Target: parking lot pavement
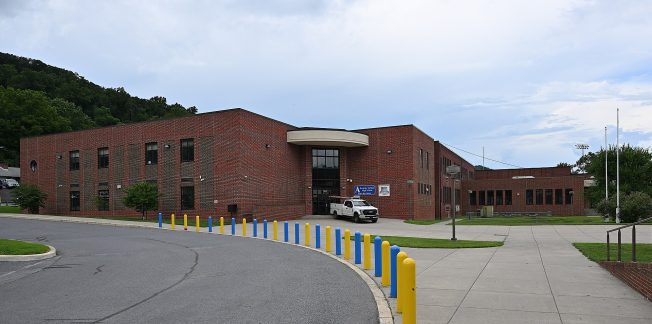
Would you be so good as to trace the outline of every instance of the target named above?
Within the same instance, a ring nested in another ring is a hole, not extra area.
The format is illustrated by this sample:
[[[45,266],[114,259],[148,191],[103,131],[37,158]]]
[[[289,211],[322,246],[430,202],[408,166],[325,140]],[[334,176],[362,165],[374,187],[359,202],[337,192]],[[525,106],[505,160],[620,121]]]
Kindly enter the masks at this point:
[[[76,322],[159,323],[378,323],[378,314],[374,299],[367,285],[355,272],[327,256],[294,246],[244,238],[183,232],[32,220],[0,217],[0,237],[44,242],[57,248],[60,256],[37,263],[0,263],[0,323],[31,323],[35,322],[66,323]]]

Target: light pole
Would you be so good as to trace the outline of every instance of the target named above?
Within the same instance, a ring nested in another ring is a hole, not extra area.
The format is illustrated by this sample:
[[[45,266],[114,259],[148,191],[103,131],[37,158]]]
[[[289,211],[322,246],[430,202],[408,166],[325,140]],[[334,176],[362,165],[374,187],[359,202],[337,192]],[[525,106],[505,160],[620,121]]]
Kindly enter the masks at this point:
[[[619,108],[617,108],[617,136],[616,151],[617,155],[616,157],[617,159],[616,164],[617,164],[616,169],[617,176],[616,183],[617,188],[616,197],[617,204],[616,209],[616,223],[620,223],[620,186],[619,179],[620,181],[619,164],[619,155],[620,151],[619,140]]]
[[[456,217],[456,208],[455,195],[456,197],[455,191],[456,175],[459,174],[461,167],[456,165],[451,165],[446,167],[446,173],[450,175],[453,182],[452,198],[452,202],[453,206],[452,207],[453,211],[452,226],[452,236],[451,240],[457,240],[456,235],[455,221]]]
[[[589,145],[587,144],[577,144],[576,143],[575,148],[578,149],[582,151],[582,156],[584,156],[584,150],[585,150],[589,149]]]

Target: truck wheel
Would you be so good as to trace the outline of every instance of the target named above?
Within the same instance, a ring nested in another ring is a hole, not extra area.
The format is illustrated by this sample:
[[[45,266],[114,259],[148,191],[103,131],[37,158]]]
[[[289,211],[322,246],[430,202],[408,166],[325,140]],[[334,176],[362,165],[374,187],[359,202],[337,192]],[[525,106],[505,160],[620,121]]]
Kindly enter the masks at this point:
[[[360,222],[360,218],[358,213],[356,213],[358,212],[354,213],[354,221],[355,223],[359,223]]]
[[[338,214],[337,215],[337,211],[333,211],[332,215],[333,215],[335,219],[339,219],[340,218]]]

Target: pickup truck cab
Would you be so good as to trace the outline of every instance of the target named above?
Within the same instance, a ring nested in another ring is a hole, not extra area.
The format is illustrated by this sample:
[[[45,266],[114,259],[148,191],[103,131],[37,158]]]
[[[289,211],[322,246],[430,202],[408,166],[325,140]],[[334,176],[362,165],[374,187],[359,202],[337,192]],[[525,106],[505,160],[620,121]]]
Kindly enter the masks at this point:
[[[378,209],[363,199],[353,197],[355,198],[346,199],[341,203],[330,203],[330,210],[332,215],[338,218],[343,217],[353,218],[356,223],[362,220],[370,220],[374,223],[377,222],[379,215]]]

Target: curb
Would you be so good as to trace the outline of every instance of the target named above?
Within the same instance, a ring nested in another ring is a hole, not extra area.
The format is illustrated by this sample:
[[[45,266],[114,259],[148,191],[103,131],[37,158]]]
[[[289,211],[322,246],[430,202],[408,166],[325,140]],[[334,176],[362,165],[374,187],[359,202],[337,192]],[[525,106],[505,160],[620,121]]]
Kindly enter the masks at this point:
[[[41,254],[23,255],[0,255],[0,262],[5,261],[17,262],[28,261],[32,261],[48,259],[56,256],[56,249],[49,245],[45,245],[49,247],[50,251]]]
[[[295,244],[288,242],[278,241],[256,237],[241,236],[235,235],[235,237],[263,240],[266,241],[300,247],[327,255],[331,258],[336,260],[350,268],[366,283],[372,294],[377,307],[379,320],[379,324],[394,324],[394,319],[393,314],[389,306],[389,301],[383,292],[370,275],[353,264],[333,254],[312,247],[299,244]],[[157,229],[161,229],[171,231],[177,231],[170,228],[160,228],[157,226],[150,226],[143,224],[136,224],[130,223],[126,224],[105,222],[106,221],[96,221],[87,218],[73,219],[58,219],[54,217],[26,217],[22,214],[0,214],[0,217],[19,219],[41,220],[48,221],[76,223],[127,227]],[[57,251],[50,245],[51,251],[44,254],[54,253],[50,256],[41,258],[44,259],[55,256]],[[229,234],[210,233],[206,231],[202,231],[198,233],[201,233],[226,236],[232,236]],[[27,257],[41,256],[39,255],[31,255]],[[42,259],[30,259],[33,260],[40,260]],[[25,262],[30,260],[21,260]],[[1,262],[6,260],[0,259]]]

